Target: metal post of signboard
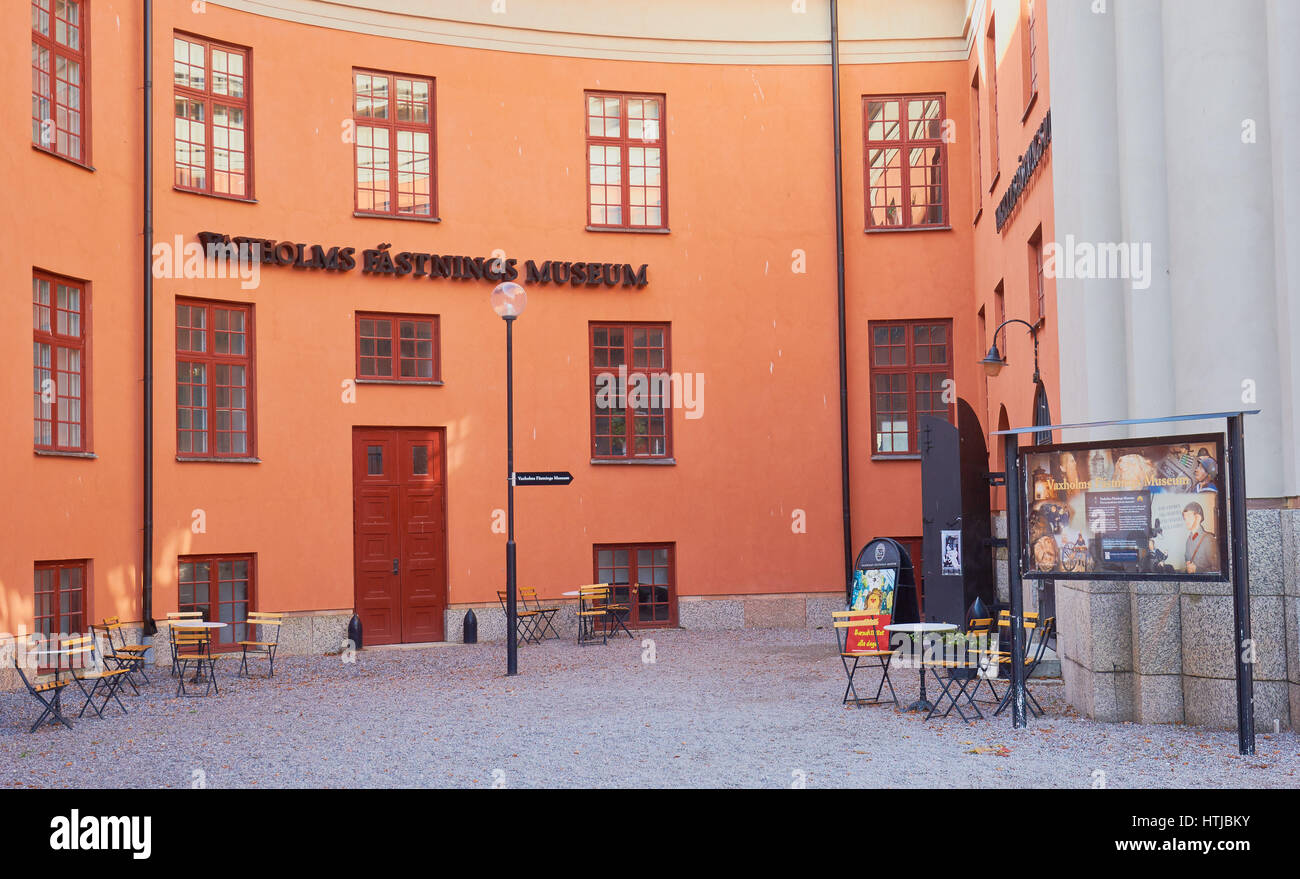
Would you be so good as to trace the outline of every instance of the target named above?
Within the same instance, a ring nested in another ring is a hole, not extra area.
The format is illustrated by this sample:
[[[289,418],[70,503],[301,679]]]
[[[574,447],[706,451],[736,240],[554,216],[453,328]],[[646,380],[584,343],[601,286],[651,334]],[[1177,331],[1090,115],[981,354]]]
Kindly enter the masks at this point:
[[[1240,755],[1251,755],[1255,754],[1255,740],[1253,698],[1253,671],[1251,662],[1247,660],[1251,631],[1249,599],[1248,550],[1246,506],[1246,488],[1244,470],[1244,447],[1243,414],[1234,414],[1227,417],[1227,445],[1231,546],[1231,574],[1233,583],[1237,700],[1237,719]]]
[[[1005,475],[1010,612],[1011,644],[1011,701],[1013,728],[1026,726],[1026,710],[1023,626],[1023,598],[1021,572],[1022,552],[1021,538],[1022,490],[1023,483],[1019,465],[1019,437],[1015,434],[1005,435]]]

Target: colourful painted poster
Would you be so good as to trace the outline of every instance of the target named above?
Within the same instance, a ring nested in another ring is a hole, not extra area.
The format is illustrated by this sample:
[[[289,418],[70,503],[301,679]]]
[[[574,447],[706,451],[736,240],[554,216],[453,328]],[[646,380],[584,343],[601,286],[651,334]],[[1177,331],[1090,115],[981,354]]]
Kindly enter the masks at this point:
[[[856,570],[848,611],[862,611],[862,619],[875,616],[879,622],[874,629],[866,626],[849,628],[846,640],[846,649],[850,652],[861,650],[889,650],[889,634],[883,628],[891,623],[894,606],[896,571],[891,568]],[[859,620],[857,615],[850,620]]]

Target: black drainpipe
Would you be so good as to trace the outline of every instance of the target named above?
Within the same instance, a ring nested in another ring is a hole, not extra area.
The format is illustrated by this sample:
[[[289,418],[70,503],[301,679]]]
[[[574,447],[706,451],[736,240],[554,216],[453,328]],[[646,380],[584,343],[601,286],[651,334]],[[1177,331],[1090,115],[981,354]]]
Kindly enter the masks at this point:
[[[836,245],[837,249],[837,292],[840,408],[840,435],[843,535],[846,596],[850,587],[854,562],[851,517],[850,458],[849,443],[845,276],[845,253],[843,215],[842,161],[838,35],[838,0],[830,0],[831,33],[831,58],[833,113]]]
[[[143,136],[144,140],[143,187],[143,258],[144,280],[143,361],[143,505],[142,625],[144,637],[152,637],[157,631],[153,616],[153,441],[153,294],[152,255],[153,233],[153,123],[152,100],[152,1],[144,0],[143,51]]]

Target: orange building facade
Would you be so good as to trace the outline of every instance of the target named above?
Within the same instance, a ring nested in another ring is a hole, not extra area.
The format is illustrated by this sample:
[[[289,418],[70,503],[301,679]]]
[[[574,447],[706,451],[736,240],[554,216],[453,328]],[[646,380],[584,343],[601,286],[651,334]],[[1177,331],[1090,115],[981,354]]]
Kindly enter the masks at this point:
[[[515,488],[519,581],[550,597],[593,581],[627,585],[635,626],[719,627],[819,624],[844,594],[833,124],[827,10],[768,12],[740,26],[702,5],[669,4],[625,32],[596,18],[577,36],[561,14],[542,21],[469,10],[437,19],[390,4],[295,3],[289,12],[262,3],[155,0],[152,29],[152,242],[145,242],[141,5],[123,0],[32,0],[32,53],[5,52],[0,107],[10,124],[0,162],[12,202],[0,263],[5,285],[1,449],[9,491],[0,564],[0,631],[74,631],[114,615],[138,627],[179,608],[237,624],[249,610],[286,611],[285,646],[294,653],[339,650],[355,609],[371,643],[459,640],[464,611],[475,608],[484,638],[501,632],[506,486],[505,326],[488,305],[496,282],[517,279],[529,296],[513,331],[516,470],[571,471],[572,485]],[[990,380],[979,363],[1004,317],[1037,325],[1040,372],[1056,412],[1053,284],[1037,270],[1041,242],[1052,240],[1050,147],[999,230],[997,210],[1049,108],[1045,15],[1025,2],[933,2],[898,15],[879,2],[841,13],[841,109],[852,552],[877,535],[919,542],[922,524],[915,419],[968,401],[990,429],[1033,421],[1031,339],[1014,325],[996,340],[1010,365]],[[145,284],[152,282],[152,544],[146,547]],[[3,40],[21,47],[27,19],[9,16]]]

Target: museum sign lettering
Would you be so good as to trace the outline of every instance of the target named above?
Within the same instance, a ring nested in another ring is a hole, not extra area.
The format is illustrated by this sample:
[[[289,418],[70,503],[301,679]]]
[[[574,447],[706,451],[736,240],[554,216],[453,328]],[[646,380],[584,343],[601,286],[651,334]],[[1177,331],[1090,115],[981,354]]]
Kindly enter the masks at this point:
[[[196,235],[206,259],[248,262],[259,262],[263,265],[332,272],[349,272],[359,269],[364,274],[419,278],[499,282],[520,280],[531,285],[552,284],[593,287],[643,287],[647,284],[648,266],[591,261],[533,260],[520,261],[497,253],[486,257],[392,250],[390,243],[359,251],[355,248],[313,244],[248,236],[233,236],[204,230]]]

